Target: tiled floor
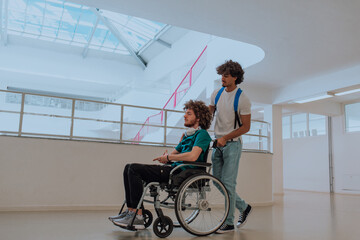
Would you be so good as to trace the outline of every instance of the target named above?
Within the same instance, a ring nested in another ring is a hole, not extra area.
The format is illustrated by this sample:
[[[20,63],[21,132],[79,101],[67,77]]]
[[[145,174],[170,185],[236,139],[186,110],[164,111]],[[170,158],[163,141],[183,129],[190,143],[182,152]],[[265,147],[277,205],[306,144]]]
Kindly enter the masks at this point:
[[[252,240],[280,240],[284,239],[295,240],[331,240],[335,239],[344,240],[360,240],[360,196],[344,195],[333,195],[321,193],[286,191],[284,196],[275,198],[276,202],[272,207],[255,207],[246,225],[240,230],[231,233],[221,234],[215,234],[205,237],[196,237],[186,232],[180,228],[176,228],[169,238],[174,239],[222,239],[227,240],[231,239]],[[129,232],[115,226],[108,221],[107,217],[115,212],[105,211],[56,211],[54,212],[6,212],[0,213],[0,240],[18,240],[22,239],[31,240],[110,240],[135,239],[148,239],[157,238],[150,227],[146,230],[135,232]]]

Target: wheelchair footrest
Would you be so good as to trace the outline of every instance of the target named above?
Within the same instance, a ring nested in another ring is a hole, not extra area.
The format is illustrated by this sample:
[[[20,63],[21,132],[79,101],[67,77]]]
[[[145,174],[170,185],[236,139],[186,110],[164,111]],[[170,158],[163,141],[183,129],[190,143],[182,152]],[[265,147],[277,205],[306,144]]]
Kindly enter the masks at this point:
[[[122,226],[114,224],[116,226],[126,230],[132,231],[136,231],[139,229],[137,229],[133,226],[129,226],[129,225],[125,227],[126,226]]]

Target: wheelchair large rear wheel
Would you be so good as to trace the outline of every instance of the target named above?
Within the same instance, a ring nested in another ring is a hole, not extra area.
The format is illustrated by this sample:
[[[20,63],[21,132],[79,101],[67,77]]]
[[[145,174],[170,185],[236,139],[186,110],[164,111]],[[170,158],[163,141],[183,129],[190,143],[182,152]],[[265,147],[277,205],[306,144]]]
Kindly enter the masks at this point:
[[[187,218],[185,220],[187,224],[188,222],[188,224],[192,222],[198,215],[200,211],[198,208],[197,210],[193,210],[193,212],[189,214]],[[177,220],[176,213],[175,215],[176,221],[173,220],[173,223],[174,227],[181,227],[181,225]]]
[[[175,200],[175,212],[179,223],[189,233],[199,236],[203,236],[211,234],[218,230],[225,221],[229,211],[229,198],[227,190],[220,180],[213,176],[208,174],[198,174],[184,181],[180,187]],[[193,212],[197,212],[196,216]]]

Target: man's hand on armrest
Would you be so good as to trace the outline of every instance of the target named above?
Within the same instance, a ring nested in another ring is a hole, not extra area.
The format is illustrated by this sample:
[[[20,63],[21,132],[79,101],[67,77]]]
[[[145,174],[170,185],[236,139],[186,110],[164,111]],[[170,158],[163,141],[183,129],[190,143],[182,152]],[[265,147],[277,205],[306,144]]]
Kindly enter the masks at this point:
[[[166,149],[164,153],[163,154],[163,155],[153,159],[153,161],[159,161],[161,163],[165,164],[169,162],[170,162],[169,155]],[[172,153],[170,154],[179,154],[179,152],[178,151],[174,149]]]
[[[153,159],[153,161],[158,161],[164,164],[170,161],[188,161],[195,162],[199,157],[202,151],[202,150],[200,147],[196,146],[194,146],[191,152],[182,153],[178,153],[175,149],[169,156],[166,151],[163,155]]]
[[[202,150],[200,147],[196,146],[194,146],[191,152],[182,153],[174,154],[170,154],[169,156],[169,160],[172,161],[189,161],[193,162],[197,160],[199,157],[202,151]]]
[[[164,151],[163,155],[153,159],[153,161],[158,161],[164,164],[170,161],[169,158],[169,156],[167,150],[165,150],[165,153]]]

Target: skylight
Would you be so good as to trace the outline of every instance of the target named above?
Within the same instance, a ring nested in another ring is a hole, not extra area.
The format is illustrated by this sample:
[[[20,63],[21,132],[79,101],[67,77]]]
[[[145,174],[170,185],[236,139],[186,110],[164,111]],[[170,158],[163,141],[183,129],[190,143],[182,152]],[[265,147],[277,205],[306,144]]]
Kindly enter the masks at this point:
[[[166,25],[162,23],[157,22],[143,19],[125,15],[103,10],[102,15],[110,20],[110,21],[128,40],[133,49],[137,52],[148,42],[154,38]]]
[[[131,51],[136,53],[145,45],[155,37],[166,25],[161,23],[133,17],[108,11],[98,11],[108,23],[105,23],[99,19],[98,15],[95,10],[85,6],[61,0],[8,0],[8,19],[7,30],[8,34],[18,35],[31,38],[75,46],[122,54],[129,55]],[[107,24],[112,24],[117,32],[115,34]],[[117,36],[119,33],[127,43],[125,44]],[[128,46],[132,46],[130,50]]]

